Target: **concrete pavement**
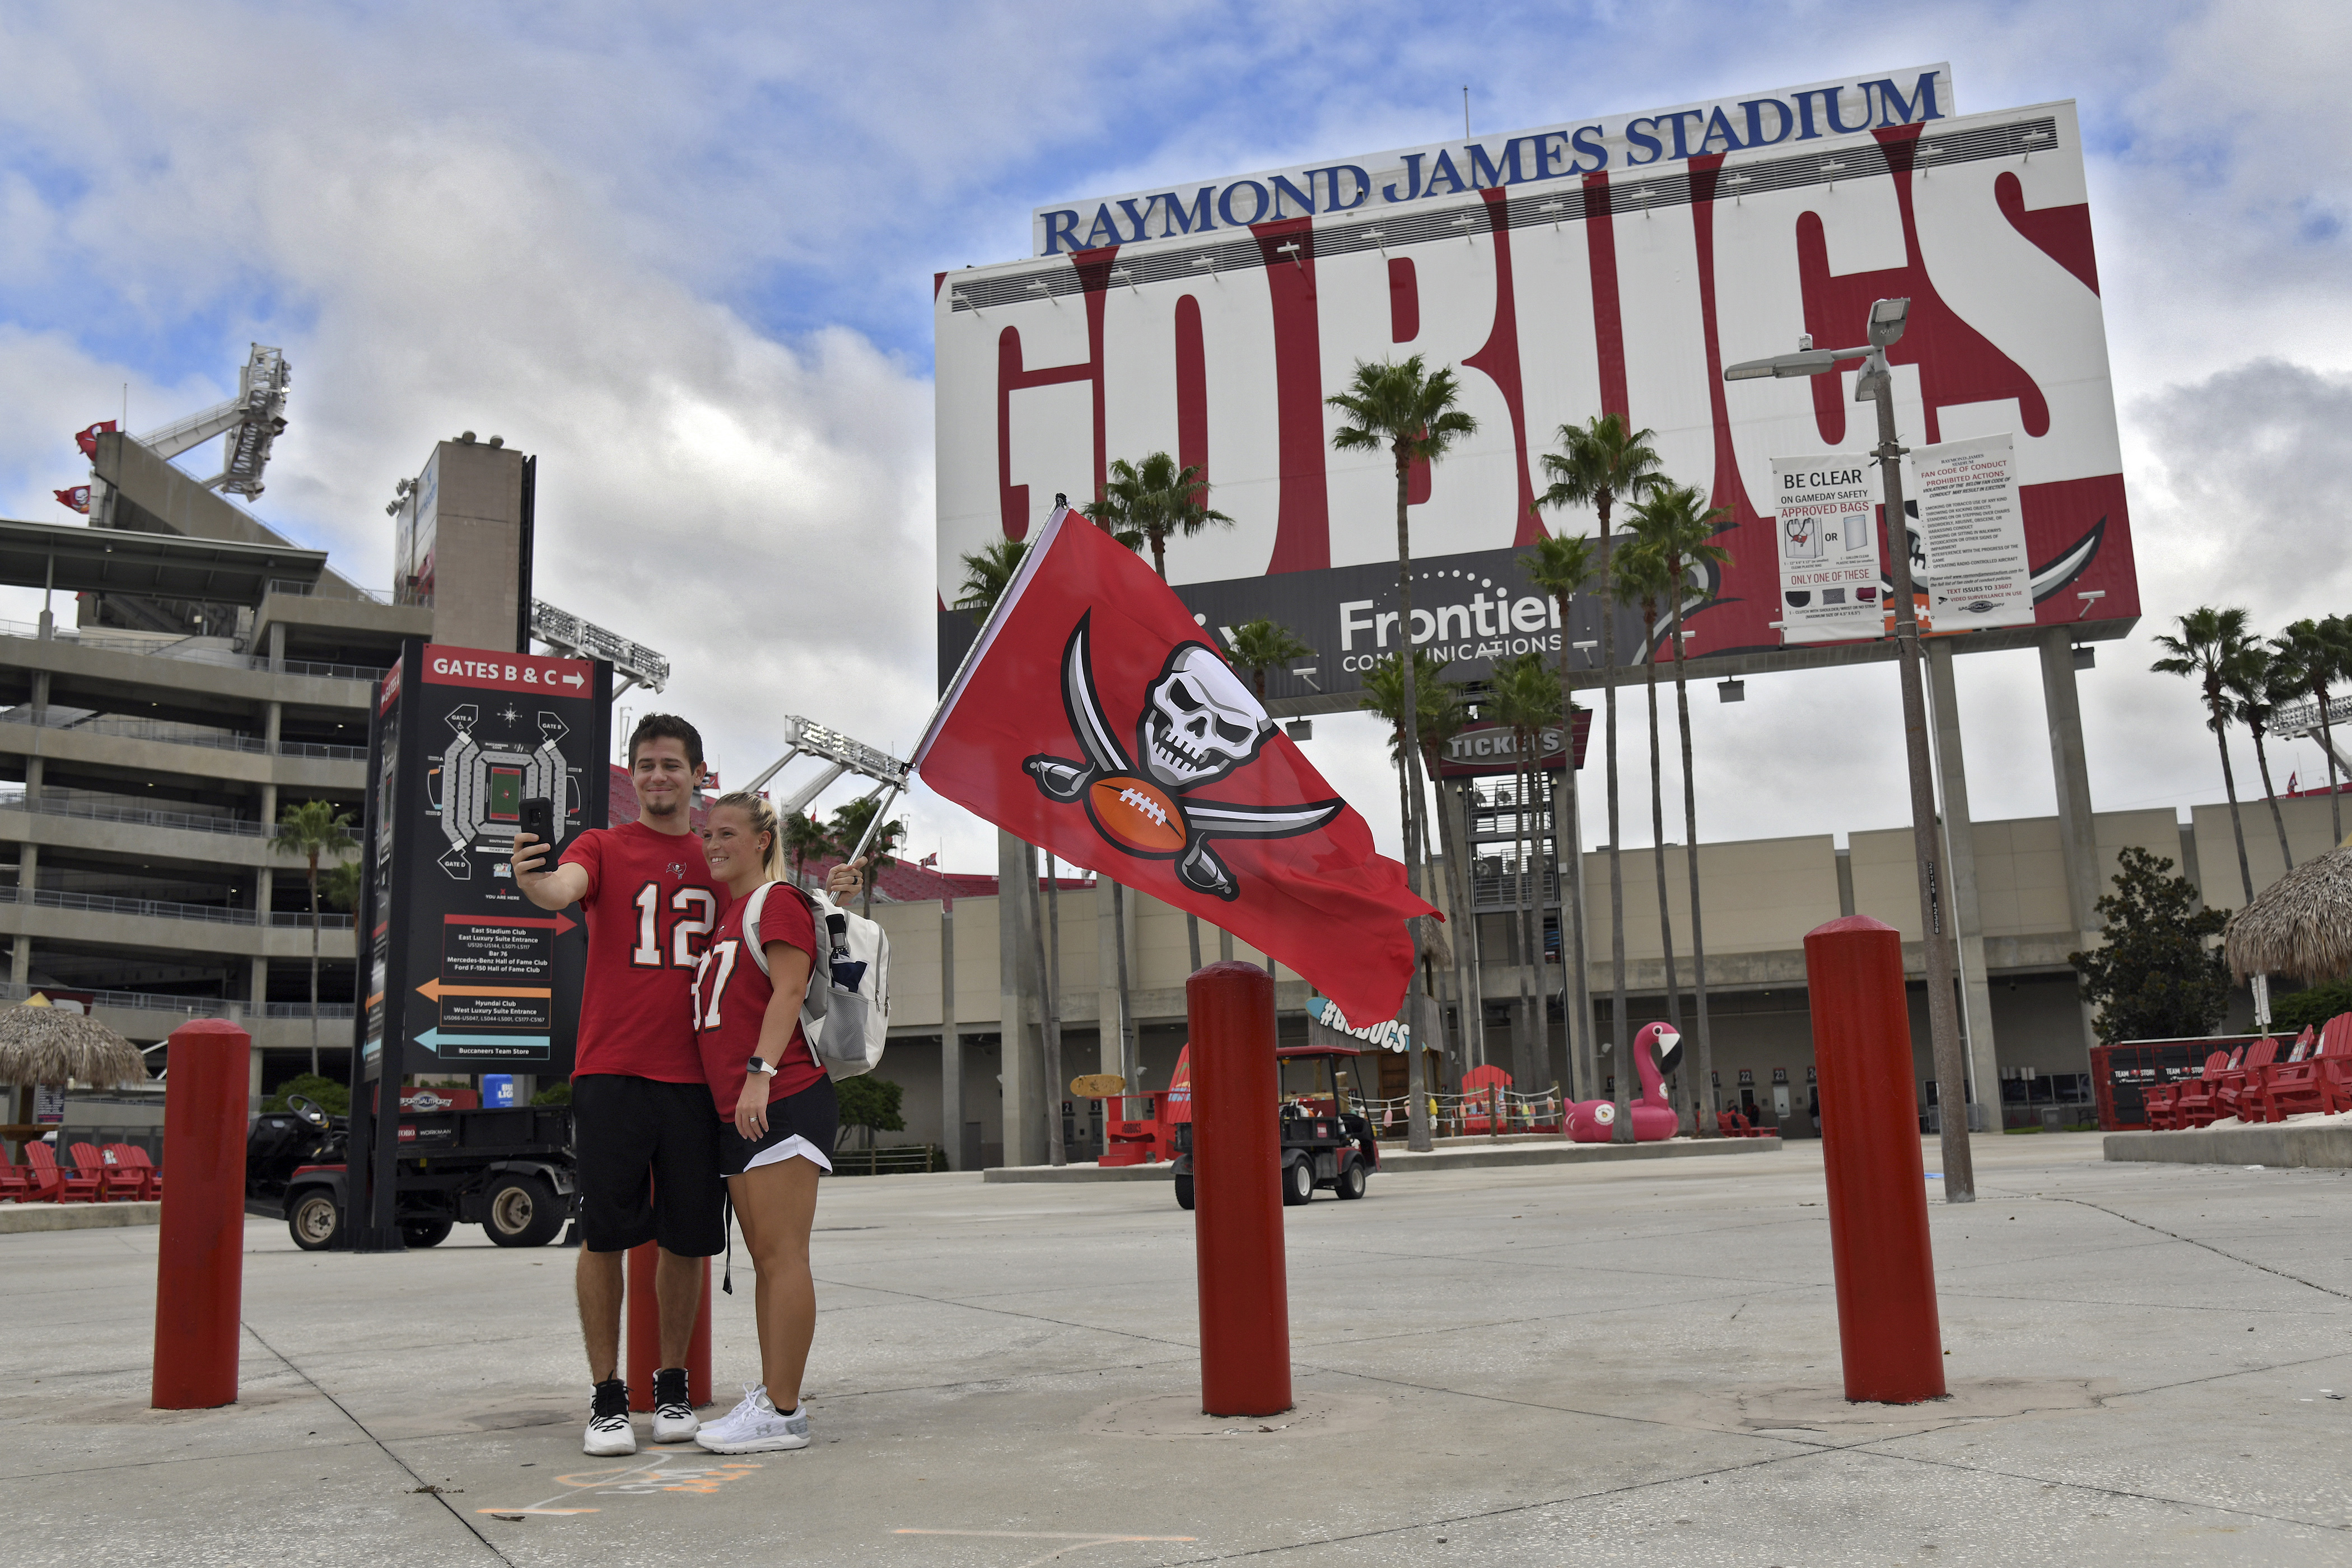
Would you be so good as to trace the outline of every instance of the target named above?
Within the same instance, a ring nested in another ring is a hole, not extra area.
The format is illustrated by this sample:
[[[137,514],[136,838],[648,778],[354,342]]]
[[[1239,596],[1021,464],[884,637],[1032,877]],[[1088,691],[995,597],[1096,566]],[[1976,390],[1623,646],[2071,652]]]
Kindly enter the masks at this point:
[[[1367,1201],[1286,1210],[1297,1410],[1261,1423],[1198,1415],[1191,1222],[1157,1183],[999,1187],[967,1175],[836,1180],[824,1189],[815,1239],[822,1318],[809,1390],[817,1441],[807,1452],[723,1459],[691,1449],[590,1462],[578,1452],[586,1394],[562,1250],[497,1251],[469,1227],[436,1250],[380,1258],[299,1253],[273,1224],[248,1225],[242,1404],[215,1413],[147,1411],[154,1229],[0,1235],[0,1275],[15,1373],[0,1401],[0,1499],[15,1564],[801,1563],[947,1568],[1226,1562],[1339,1563],[2352,1563],[2352,1289],[2343,1172],[2105,1163],[2093,1134],[1978,1139],[1979,1205],[1931,1207],[1952,1399],[1905,1410],[1843,1403],[1818,1143],[1694,1161],[1384,1174]],[[754,1366],[747,1268],[738,1254],[737,1294],[719,1298],[717,1369],[726,1393]]]

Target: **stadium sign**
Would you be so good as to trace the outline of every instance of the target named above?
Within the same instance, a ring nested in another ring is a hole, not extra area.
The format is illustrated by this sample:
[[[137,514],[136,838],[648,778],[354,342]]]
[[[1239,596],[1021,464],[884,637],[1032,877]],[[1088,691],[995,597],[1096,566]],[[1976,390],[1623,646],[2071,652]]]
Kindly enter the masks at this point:
[[[1825,473],[1864,464],[1875,432],[1852,402],[1858,359],[1812,379],[1722,381],[1725,365],[1816,342],[1851,343],[1874,298],[1909,298],[1909,330],[1890,353],[1901,434],[1932,461],[1907,465],[1923,512],[1901,534],[1935,618],[1962,648],[2033,646],[2059,626],[2081,640],[2124,636],[2140,613],[2079,129],[2071,102],[1962,116],[1941,65],[1567,126],[1446,147],[1318,161],[1265,178],[1264,216],[1234,179],[1184,188],[1185,228],[1160,191],[1038,209],[1037,249],[1047,249],[1045,213],[1077,212],[1080,247],[935,278],[938,605],[942,680],[973,632],[961,598],[964,556],[994,541],[1027,539],[1061,492],[1099,495],[1111,462],[1163,451],[1207,475],[1211,502],[1236,525],[1171,542],[1168,576],[1201,624],[1220,633],[1264,615],[1288,626],[1315,651],[1267,678],[1267,696],[1297,712],[1355,705],[1366,663],[1394,652],[1404,634],[1395,576],[1397,477],[1385,454],[1333,451],[1337,394],[1360,363],[1412,355],[1454,371],[1477,431],[1408,478],[1415,598],[1408,635],[1473,682],[1506,657],[1567,650],[1579,686],[1597,676],[1600,606],[1580,595],[1559,626],[1518,563],[1538,538],[1595,531],[1591,510],[1538,508],[1559,427],[1609,411],[1650,432],[1666,474],[1722,510],[1729,559],[1685,605],[1686,654],[1719,673],[1881,658],[1888,645],[1870,611],[1791,628],[1788,595],[1813,593],[1812,536],[1787,534],[1772,461],[1801,455]],[[1845,608],[1885,605],[1891,553],[1872,502],[1877,580],[1841,581]],[[1627,666],[1660,655],[1664,636],[1620,608],[1612,643]],[[1557,163],[1590,123],[1607,163]],[[1840,531],[1841,564],[1874,554]]]
[[[1241,228],[1270,220],[1389,207],[1487,189],[1533,184],[1614,170],[1634,170],[1705,156],[1811,142],[1944,119],[1956,112],[1948,63],[1660,109],[1603,116],[1505,135],[1394,151],[1351,162],[1294,166],[1246,175],[1040,206],[1032,215],[1036,256]]]

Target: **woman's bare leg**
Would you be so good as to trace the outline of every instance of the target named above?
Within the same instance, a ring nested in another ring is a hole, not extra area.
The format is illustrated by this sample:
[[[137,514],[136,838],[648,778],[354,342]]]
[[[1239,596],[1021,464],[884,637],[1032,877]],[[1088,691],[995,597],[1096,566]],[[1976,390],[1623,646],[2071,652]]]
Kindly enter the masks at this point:
[[[756,1273],[754,1304],[761,1350],[762,1373],[770,1399],[778,1410],[789,1412],[798,1406],[800,1387],[815,1325],[815,1304],[808,1249],[820,1175],[819,1168],[806,1158],[793,1157],[729,1178],[732,1200]]]

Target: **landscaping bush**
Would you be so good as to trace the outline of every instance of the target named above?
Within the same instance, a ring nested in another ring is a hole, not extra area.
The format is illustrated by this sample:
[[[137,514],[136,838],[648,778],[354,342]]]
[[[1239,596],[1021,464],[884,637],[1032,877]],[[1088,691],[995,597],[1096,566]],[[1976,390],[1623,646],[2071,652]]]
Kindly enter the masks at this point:
[[[281,1083],[275,1094],[264,1100],[262,1110],[266,1111],[285,1111],[290,1109],[287,1099],[293,1095],[300,1095],[316,1103],[330,1115],[347,1115],[351,1107],[348,1085],[318,1075],[303,1073]]]

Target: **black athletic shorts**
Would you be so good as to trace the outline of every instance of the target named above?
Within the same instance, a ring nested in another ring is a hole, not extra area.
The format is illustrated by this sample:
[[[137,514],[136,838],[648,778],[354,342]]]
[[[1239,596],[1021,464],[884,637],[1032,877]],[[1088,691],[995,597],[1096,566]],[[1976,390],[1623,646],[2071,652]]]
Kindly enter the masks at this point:
[[[839,1123],[838,1100],[833,1084],[828,1077],[790,1097],[769,1102],[767,1132],[757,1141],[743,1138],[731,1121],[722,1124],[720,1167],[726,1176],[743,1174],[751,1160],[760,1152],[797,1134],[829,1160],[834,1149]]]
[[[709,1257],[720,1253],[725,1246],[719,1132],[709,1089],[702,1083],[672,1083],[627,1075],[594,1074],[572,1079],[583,1246],[592,1252],[618,1252],[653,1240],[677,1257]]]

